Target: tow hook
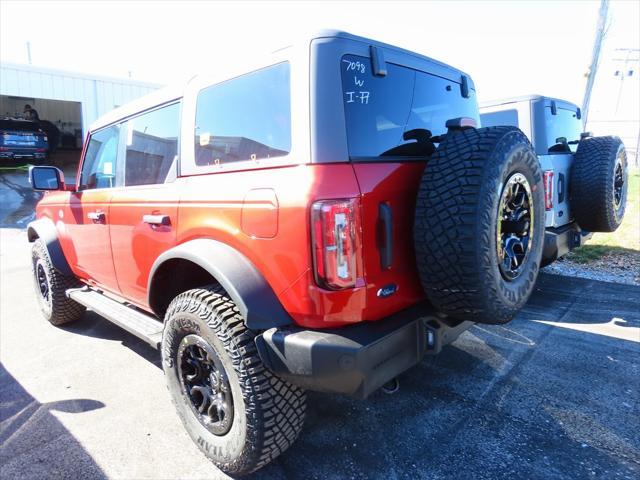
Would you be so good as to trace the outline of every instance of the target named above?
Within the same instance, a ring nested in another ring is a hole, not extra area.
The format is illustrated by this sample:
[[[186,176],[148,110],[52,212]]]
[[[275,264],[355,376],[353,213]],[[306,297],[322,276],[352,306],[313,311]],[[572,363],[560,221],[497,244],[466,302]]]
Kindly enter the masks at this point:
[[[391,380],[385,384],[381,387],[383,392],[390,395],[395,393],[399,390],[400,386],[398,378],[396,377]]]

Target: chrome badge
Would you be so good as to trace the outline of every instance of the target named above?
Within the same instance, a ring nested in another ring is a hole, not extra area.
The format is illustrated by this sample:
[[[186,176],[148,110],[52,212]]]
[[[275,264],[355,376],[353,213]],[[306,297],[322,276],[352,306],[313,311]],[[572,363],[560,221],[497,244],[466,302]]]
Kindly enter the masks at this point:
[[[377,293],[377,296],[381,298],[385,298],[390,296],[397,292],[398,288],[399,287],[395,284],[389,284],[379,289]]]

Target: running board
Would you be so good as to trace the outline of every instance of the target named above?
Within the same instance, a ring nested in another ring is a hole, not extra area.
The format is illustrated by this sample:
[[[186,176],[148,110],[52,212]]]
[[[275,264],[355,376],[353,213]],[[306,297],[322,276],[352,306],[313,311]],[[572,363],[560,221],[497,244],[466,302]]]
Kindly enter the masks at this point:
[[[65,290],[66,296],[92,310],[99,315],[122,328],[146,342],[158,350],[162,337],[163,323],[150,315],[112,299],[101,293],[86,287]]]

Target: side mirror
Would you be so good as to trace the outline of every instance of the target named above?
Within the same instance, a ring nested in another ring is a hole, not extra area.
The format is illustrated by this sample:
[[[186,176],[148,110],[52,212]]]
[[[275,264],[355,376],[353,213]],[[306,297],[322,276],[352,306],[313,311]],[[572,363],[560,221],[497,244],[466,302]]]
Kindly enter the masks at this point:
[[[64,174],[60,169],[50,166],[31,166],[29,170],[29,180],[34,190],[40,191],[61,190],[65,190]]]

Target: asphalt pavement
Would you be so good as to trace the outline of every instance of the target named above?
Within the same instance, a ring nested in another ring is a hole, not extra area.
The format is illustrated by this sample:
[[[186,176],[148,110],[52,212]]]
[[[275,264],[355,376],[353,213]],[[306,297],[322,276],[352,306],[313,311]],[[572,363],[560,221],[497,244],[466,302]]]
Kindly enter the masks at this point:
[[[400,390],[391,396],[379,391],[365,402],[327,394],[309,393],[307,422],[298,441],[279,459],[253,476],[260,479],[304,478],[429,479],[461,478],[638,479],[640,474],[640,287],[542,274],[530,302],[514,321],[505,326],[474,326],[438,356],[430,357],[400,377]],[[166,390],[157,352],[131,335],[89,311],[79,323],[62,328],[52,327],[41,318],[35,301],[29,267],[29,247],[24,229],[0,228],[0,479],[42,479],[46,478],[181,479],[225,478],[204,458],[182,429]]]

